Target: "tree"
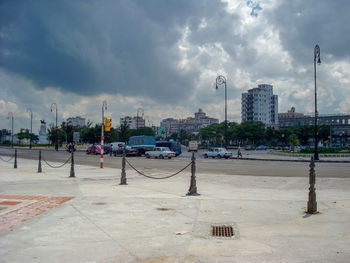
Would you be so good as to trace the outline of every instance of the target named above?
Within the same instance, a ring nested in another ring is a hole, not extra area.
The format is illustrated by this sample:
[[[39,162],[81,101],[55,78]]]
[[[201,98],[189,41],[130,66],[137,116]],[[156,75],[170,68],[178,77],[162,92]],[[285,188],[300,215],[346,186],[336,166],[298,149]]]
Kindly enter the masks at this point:
[[[155,134],[152,128],[148,127],[141,127],[137,129],[129,129],[128,137],[142,135],[150,136],[154,136]]]
[[[128,134],[129,132],[129,127],[126,122],[126,120],[122,125],[121,123],[119,135],[121,141],[123,142],[127,142],[129,138]]]
[[[314,130],[313,126],[309,125],[306,125],[299,127],[296,129],[296,133],[302,145],[307,145],[309,141],[310,138],[313,138]]]
[[[85,127],[81,129],[81,139],[83,142],[92,143],[96,143],[100,142],[101,138],[101,124],[97,124],[93,127]]]
[[[299,144],[299,141],[297,135],[293,133],[293,135],[292,133],[289,137],[289,141],[291,145],[293,153],[295,150],[295,146]]]
[[[265,125],[263,122],[257,121],[244,121],[240,126],[239,136],[243,139],[250,141],[252,144],[256,144],[263,140],[265,136]]]
[[[21,128],[19,133],[17,134],[17,138],[21,140],[24,139],[30,139],[30,134],[28,129]]]

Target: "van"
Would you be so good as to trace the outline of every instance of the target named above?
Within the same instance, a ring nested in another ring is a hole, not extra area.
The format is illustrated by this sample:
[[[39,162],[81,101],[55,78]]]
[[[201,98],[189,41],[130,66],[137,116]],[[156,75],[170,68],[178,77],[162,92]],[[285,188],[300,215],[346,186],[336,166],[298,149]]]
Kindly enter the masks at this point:
[[[179,155],[182,153],[181,148],[181,144],[179,142],[171,141],[159,141],[156,143],[156,147],[168,147],[170,150],[175,152],[177,157]]]
[[[188,151],[190,152],[193,151],[197,152],[198,150],[198,142],[196,141],[189,141],[188,147]]]

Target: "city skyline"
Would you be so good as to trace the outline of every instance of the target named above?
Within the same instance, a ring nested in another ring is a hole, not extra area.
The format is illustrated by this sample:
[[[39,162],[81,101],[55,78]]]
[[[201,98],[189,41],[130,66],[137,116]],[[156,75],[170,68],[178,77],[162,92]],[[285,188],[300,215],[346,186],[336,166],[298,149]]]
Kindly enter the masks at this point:
[[[154,1],[150,2],[134,1],[121,2],[109,1],[92,1],[87,4],[83,1],[61,1],[55,2],[39,1],[29,4],[25,1],[2,1],[0,5],[3,14],[0,19],[0,129],[9,129],[8,112],[13,112],[15,132],[30,126],[30,118],[25,109],[31,108],[33,115],[33,133],[38,132],[40,125],[40,120],[44,119],[48,125],[55,122],[55,114],[49,110],[51,103],[57,103],[59,123],[71,116],[81,116],[95,123],[101,122],[102,101],[107,100],[106,115],[117,121],[124,116],[136,116],[137,108],[142,108],[153,124],[159,124],[162,119],[171,118],[182,119],[192,115],[200,107],[212,117],[224,121],[224,89],[215,90],[215,77],[223,74],[227,80],[228,108],[228,121],[241,122],[241,93],[264,83],[273,85],[275,94],[279,97],[279,112],[285,112],[293,106],[306,113],[313,112],[313,50],[316,43],[320,45],[322,65],[318,66],[318,112],[323,113],[350,113],[349,79],[350,71],[348,40],[350,34],[348,13],[350,6],[346,1],[268,1]]]

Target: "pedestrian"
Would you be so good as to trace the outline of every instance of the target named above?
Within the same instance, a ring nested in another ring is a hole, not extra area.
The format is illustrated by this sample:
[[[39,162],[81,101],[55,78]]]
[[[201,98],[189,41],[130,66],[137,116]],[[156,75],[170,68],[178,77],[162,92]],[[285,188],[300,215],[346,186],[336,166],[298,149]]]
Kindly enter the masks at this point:
[[[239,145],[238,147],[237,156],[237,160],[240,156],[242,159],[242,155],[241,150]]]

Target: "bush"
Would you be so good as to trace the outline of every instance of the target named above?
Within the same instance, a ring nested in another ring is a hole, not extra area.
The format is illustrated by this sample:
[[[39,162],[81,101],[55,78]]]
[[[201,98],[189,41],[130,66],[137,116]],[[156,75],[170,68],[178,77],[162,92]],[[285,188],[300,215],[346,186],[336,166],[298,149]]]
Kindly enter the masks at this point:
[[[318,150],[319,153],[338,153],[346,151],[349,152],[349,149],[345,147],[319,147]],[[298,152],[300,153],[314,153],[314,147],[310,147],[303,149]]]

